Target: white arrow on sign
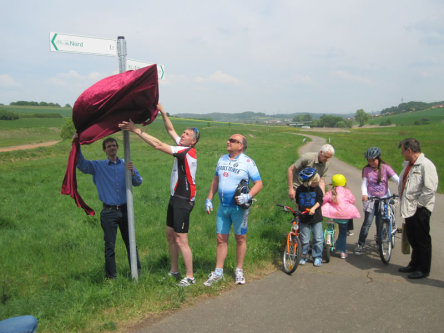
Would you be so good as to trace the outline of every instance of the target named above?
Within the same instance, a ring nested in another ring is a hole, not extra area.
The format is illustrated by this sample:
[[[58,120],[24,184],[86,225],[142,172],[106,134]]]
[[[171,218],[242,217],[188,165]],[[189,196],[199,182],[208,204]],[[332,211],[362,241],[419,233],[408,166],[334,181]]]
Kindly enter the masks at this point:
[[[73,35],[61,34],[50,32],[50,51],[55,52],[61,52],[84,53],[102,55],[113,56],[117,56],[117,41],[113,39],[106,39],[91,37],[79,36]]]
[[[152,65],[152,64],[141,62],[136,60],[128,59],[127,60],[127,70],[135,70]],[[161,65],[157,64],[158,78],[160,80],[162,80],[164,77],[165,73],[164,69],[164,65]]]

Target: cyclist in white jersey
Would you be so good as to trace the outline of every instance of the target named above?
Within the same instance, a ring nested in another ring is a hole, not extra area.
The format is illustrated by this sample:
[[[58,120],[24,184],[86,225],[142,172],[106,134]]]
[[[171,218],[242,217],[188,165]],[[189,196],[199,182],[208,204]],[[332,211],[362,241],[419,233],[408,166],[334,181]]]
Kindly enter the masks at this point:
[[[210,274],[208,279],[203,285],[210,286],[223,278],[223,270],[225,259],[227,254],[228,240],[231,227],[233,225],[236,241],[237,266],[235,274],[235,284],[245,284],[245,278],[243,272],[243,263],[246,251],[246,238],[249,208],[241,208],[240,206],[250,201],[262,188],[262,181],[258,170],[253,160],[243,153],[247,147],[247,142],[244,136],[238,134],[234,134],[227,140],[227,149],[228,153],[220,158],[217,165],[215,175],[212,182],[206,202],[206,210],[209,215],[213,209],[212,199],[217,190],[218,191],[220,202],[217,214],[216,230],[217,234],[217,242],[216,265],[215,271]],[[244,180],[248,182],[251,178],[254,184],[249,193],[243,193],[235,197],[235,191],[241,181]]]
[[[194,206],[195,195],[196,191],[195,179],[195,175],[197,167],[197,160],[196,151],[194,147],[200,137],[199,132],[197,128],[187,128],[180,137],[177,133],[173,126],[161,104],[159,102],[158,109],[162,116],[166,130],[170,136],[175,142],[177,146],[171,146],[144,132],[131,121],[120,123],[119,127],[137,134],[144,141],[156,149],[174,156],[175,159],[171,175],[170,191],[171,195],[167,212],[167,219],[166,234],[169,245],[171,268],[167,275],[180,279],[178,264],[179,251],[181,252],[184,262],[186,270],[186,276],[179,282],[179,286],[185,287],[195,283],[193,275],[192,254],[188,241],[189,216]]]

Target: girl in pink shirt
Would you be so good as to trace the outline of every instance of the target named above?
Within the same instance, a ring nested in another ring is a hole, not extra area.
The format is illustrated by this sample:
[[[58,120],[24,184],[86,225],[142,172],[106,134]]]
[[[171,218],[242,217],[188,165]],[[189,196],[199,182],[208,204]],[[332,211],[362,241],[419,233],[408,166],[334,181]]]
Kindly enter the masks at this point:
[[[378,231],[380,225],[381,215],[379,211],[379,205],[377,201],[369,201],[369,197],[374,197],[381,198],[390,196],[390,192],[388,186],[389,179],[393,179],[398,185],[399,181],[399,178],[392,168],[381,159],[381,150],[377,147],[370,147],[366,152],[364,156],[367,160],[368,164],[362,169],[362,183],[361,187],[363,204],[365,216],[360,232],[358,242],[354,251],[355,255],[361,255],[368,233],[374,217],[376,217],[376,226]]]
[[[336,250],[340,253],[340,257],[343,259],[347,258],[346,250],[347,224],[348,220],[354,218],[360,218],[360,214],[358,210],[354,205],[355,199],[350,189],[346,188],[346,178],[341,174],[337,174],[332,177],[332,184],[333,188],[324,195],[322,207],[322,216],[333,219],[339,225],[339,234],[336,243]]]

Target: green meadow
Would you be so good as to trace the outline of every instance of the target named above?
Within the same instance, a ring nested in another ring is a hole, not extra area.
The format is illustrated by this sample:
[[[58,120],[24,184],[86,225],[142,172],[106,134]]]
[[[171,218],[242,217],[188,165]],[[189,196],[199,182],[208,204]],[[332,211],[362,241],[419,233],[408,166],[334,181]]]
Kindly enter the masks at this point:
[[[142,319],[195,302],[199,297],[218,294],[234,285],[233,275],[236,264],[234,238],[230,238],[225,271],[225,281],[211,288],[202,285],[210,271],[214,269],[216,244],[215,233],[215,212],[208,217],[204,209],[204,203],[214,173],[217,160],[225,151],[227,138],[234,133],[242,133],[248,140],[247,154],[256,161],[265,185],[251,209],[249,222],[248,247],[245,264],[247,282],[280,268],[280,253],[284,234],[289,228],[289,217],[274,206],[278,203],[290,204],[287,194],[286,173],[288,167],[297,157],[297,151],[302,143],[302,137],[294,134],[302,132],[293,128],[209,122],[172,118],[177,133],[188,127],[198,127],[201,133],[201,139],[197,146],[198,158],[196,205],[192,213],[189,236],[197,285],[184,289],[175,286],[175,281],[164,279],[169,269],[167,242],[164,235],[172,157],[154,150],[131,134],[131,150],[132,160],[144,179],[142,186],[133,188],[137,244],[142,267],[138,282],[132,281],[123,241],[117,240],[116,255],[118,279],[112,282],[104,278],[103,232],[100,226],[99,214],[101,206],[91,176],[77,173],[78,189],[84,200],[97,211],[93,218],[78,208],[70,197],[61,195],[60,191],[71,143],[63,141],[52,147],[43,147],[31,150],[0,153],[0,248],[2,255],[0,262],[0,319],[30,313],[39,319],[39,332],[79,332],[114,331],[131,325]],[[431,125],[353,129],[349,132],[312,133],[329,139],[336,149],[339,158],[360,168],[366,164],[363,155],[367,147],[377,145],[383,149],[383,157],[399,173],[402,159],[396,143],[410,135],[419,139],[426,155],[436,163],[441,180],[443,160],[437,149],[442,147],[442,122]],[[46,136],[44,141],[58,140],[62,119],[59,124],[49,123],[55,119],[26,118],[15,121],[0,121],[0,146],[32,143],[40,128]],[[160,118],[144,129],[165,142],[170,142]],[[81,148],[87,159],[104,159],[100,141]],[[123,146],[121,132],[114,135]],[[213,203],[218,207],[217,195]],[[118,154],[123,157],[123,147]]]

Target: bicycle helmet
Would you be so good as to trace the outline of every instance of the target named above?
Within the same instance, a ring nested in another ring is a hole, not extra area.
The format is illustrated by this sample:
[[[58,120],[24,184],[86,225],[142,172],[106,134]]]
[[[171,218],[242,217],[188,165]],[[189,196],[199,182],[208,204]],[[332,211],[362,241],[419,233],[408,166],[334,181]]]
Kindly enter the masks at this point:
[[[371,147],[370,149],[369,147],[365,153],[365,159],[375,159],[381,155],[381,150],[377,147]]]
[[[346,179],[344,175],[340,174],[336,174],[332,176],[332,186],[345,186],[346,184]]]
[[[306,168],[305,168],[299,173],[299,177],[302,182],[306,182],[310,180],[317,172],[316,168],[308,167]]]
[[[248,184],[248,182],[244,179],[243,178],[236,188],[234,196],[238,196],[241,194],[248,194],[250,190]],[[236,201],[236,204],[240,207],[244,209],[248,209],[252,204],[252,199],[249,200],[249,201],[243,204],[238,204]]]

